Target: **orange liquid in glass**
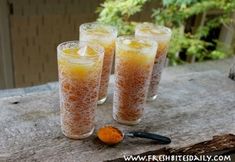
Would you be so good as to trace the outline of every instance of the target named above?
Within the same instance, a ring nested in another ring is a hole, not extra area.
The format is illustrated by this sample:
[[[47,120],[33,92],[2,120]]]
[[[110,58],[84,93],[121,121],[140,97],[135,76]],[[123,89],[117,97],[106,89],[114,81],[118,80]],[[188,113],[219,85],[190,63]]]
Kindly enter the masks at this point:
[[[77,55],[78,49],[68,49],[63,51],[65,53],[65,57],[58,56],[59,80],[60,86],[60,104],[61,118],[62,130],[65,135],[71,138],[77,139],[86,137],[89,134],[93,132],[94,127],[95,109],[97,105],[98,94],[100,77],[101,73],[102,63],[102,59],[96,59],[96,60],[84,58]],[[91,50],[87,55],[94,55]]]
[[[113,113],[113,117],[118,121],[125,124],[137,124],[140,120],[143,115],[143,112],[147,94],[147,92],[149,85],[150,78],[153,66],[155,54],[147,55],[137,51],[132,51],[124,49],[117,48],[116,52],[115,67],[115,81]],[[132,43],[129,45],[133,48],[138,48],[140,47],[138,43]]]
[[[159,45],[158,48],[154,63],[153,67],[152,76],[151,74],[151,79],[148,92],[148,98],[150,98],[156,96],[158,92],[159,83],[161,79],[161,77],[162,71],[165,65],[166,59],[167,54],[168,44],[163,42],[159,42],[158,45]]]
[[[107,97],[107,93],[110,75],[110,74],[112,67],[113,58],[115,45],[115,39],[117,36],[117,32],[115,27],[95,22],[91,23],[86,23],[81,25],[80,28],[80,40],[89,42],[94,44],[98,44],[105,48],[104,57],[102,71],[101,77],[100,84],[98,99],[98,104],[103,104],[105,101]]]
[[[108,86],[109,82],[110,75],[112,67],[113,58],[115,45],[114,40],[112,43],[107,46],[104,46],[105,51],[103,63],[102,72],[100,83],[99,95],[98,100],[100,100],[106,97],[107,95]]]

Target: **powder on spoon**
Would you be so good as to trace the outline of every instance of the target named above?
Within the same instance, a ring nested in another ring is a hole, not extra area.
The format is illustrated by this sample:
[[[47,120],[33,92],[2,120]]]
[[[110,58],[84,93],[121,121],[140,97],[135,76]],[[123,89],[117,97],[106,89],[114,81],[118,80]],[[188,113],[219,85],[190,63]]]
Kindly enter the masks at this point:
[[[122,141],[124,136],[123,137],[123,133],[118,129],[114,127],[110,126],[105,126],[101,128],[100,128],[97,133],[98,138],[103,142],[109,145],[113,145],[118,143]]]

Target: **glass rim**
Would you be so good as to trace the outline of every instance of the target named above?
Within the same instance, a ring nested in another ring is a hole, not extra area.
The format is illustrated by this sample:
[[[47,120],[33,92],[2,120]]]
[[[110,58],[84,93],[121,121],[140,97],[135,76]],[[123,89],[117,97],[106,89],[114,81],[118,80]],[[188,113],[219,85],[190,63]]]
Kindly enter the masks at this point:
[[[151,38],[146,37],[142,36],[128,35],[124,35],[122,36],[118,36],[120,37],[116,38],[116,44],[120,43],[126,47],[128,49],[133,51],[137,51],[143,49],[151,49],[156,48],[153,46],[157,46],[155,47],[158,48],[158,43],[152,38]],[[146,42],[151,46],[147,47],[144,47],[140,48],[130,47],[122,42],[123,41],[126,39],[132,39],[132,40],[134,39],[138,41],[145,41],[142,43],[146,43]]]
[[[103,23],[96,21],[92,22],[89,22],[81,24],[79,28],[80,34],[82,33],[80,32],[88,33],[87,27],[90,26],[99,26],[97,25],[103,26],[108,28],[108,33],[103,35],[109,35],[115,37],[117,37],[118,32],[117,27],[112,25]],[[88,35],[92,35],[90,34],[88,34]]]
[[[170,39],[172,35],[172,30],[169,28],[165,26],[161,25],[157,25],[153,23],[149,23],[143,22],[145,23],[140,23],[136,25],[135,30],[135,35],[138,36],[146,36],[151,37],[158,40],[159,39]],[[142,29],[144,25],[148,25],[150,27],[150,31],[152,29],[163,29],[165,33],[161,34],[162,35],[158,35],[147,33],[145,33],[141,31],[141,27]]]
[[[84,56],[90,58],[94,58],[103,57],[104,55],[104,47],[100,46],[102,45],[97,44],[93,44],[89,42],[85,41],[74,40],[70,41],[63,42],[59,44],[58,43],[57,50],[57,55],[60,55],[67,58],[75,59],[79,59],[80,58],[75,58],[71,55],[67,55],[63,50],[67,48],[62,49],[64,48],[61,48],[66,45],[71,45],[73,44],[77,46],[69,47],[66,49],[73,48],[78,48],[78,49],[82,47],[87,45],[88,46],[92,48],[96,53],[96,55],[86,55]]]

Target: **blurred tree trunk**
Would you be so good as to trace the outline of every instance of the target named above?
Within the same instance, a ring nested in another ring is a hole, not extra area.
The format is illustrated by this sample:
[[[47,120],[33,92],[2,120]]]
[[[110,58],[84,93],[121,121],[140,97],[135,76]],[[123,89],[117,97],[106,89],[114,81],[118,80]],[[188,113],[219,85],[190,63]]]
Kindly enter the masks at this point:
[[[195,33],[198,28],[203,26],[205,22],[206,18],[206,14],[208,13],[204,12],[203,13],[197,16],[196,17],[195,21],[195,25],[193,26],[192,33]],[[193,56],[187,55],[186,61],[190,63],[194,63],[196,58],[194,57],[196,56]]]

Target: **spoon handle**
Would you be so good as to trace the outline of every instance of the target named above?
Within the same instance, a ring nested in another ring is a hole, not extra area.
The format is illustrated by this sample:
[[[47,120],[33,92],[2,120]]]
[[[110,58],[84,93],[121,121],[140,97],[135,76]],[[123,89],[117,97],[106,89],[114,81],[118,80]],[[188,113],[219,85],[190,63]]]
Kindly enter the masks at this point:
[[[167,144],[171,143],[171,139],[168,137],[152,133],[143,132],[139,132],[135,131],[133,132],[129,132],[124,135],[126,135],[130,137],[134,137],[145,138],[155,140],[159,143],[162,144]]]

